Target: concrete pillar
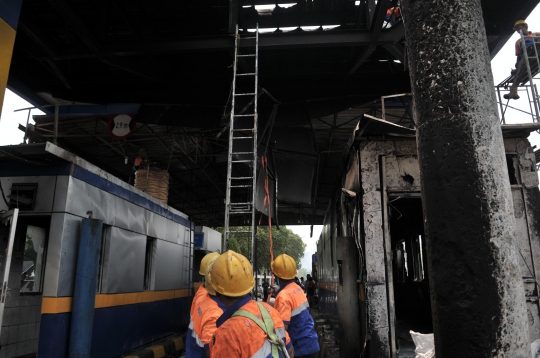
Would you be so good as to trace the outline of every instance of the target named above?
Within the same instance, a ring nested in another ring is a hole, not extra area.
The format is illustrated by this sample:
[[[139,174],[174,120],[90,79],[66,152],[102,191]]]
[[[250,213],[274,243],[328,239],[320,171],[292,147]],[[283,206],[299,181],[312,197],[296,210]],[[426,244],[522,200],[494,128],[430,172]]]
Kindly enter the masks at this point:
[[[530,357],[524,293],[516,248],[512,200],[496,103],[480,0],[408,0],[402,2],[411,79],[417,122],[417,138],[421,175],[431,292],[432,308],[437,358],[474,357]]]
[[[0,112],[1,114],[3,104],[4,96],[8,78],[11,61],[15,39],[22,3],[22,0],[1,0],[0,3]]]

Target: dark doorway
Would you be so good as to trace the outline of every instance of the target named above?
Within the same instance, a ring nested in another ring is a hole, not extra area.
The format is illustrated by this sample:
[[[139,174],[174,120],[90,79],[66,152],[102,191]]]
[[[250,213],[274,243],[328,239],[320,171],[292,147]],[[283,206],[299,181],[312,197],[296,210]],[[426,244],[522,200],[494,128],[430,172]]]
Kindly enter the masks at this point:
[[[389,198],[390,233],[394,259],[393,264],[394,297],[396,316],[396,346],[398,350],[398,357],[405,357],[414,356],[414,346],[409,331],[411,330],[422,333],[433,333],[432,323],[426,248],[423,220],[422,204],[420,198],[405,198],[396,196]]]

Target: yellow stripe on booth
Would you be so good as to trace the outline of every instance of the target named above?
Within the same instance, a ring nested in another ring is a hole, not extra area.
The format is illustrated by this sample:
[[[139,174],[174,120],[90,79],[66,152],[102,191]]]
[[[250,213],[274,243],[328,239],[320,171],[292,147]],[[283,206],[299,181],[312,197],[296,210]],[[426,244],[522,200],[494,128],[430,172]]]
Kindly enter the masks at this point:
[[[127,305],[153,302],[178,298],[188,297],[189,289],[184,289],[182,290],[154,291],[148,291],[132,293],[114,294],[100,294],[96,295],[95,303],[94,307],[97,309],[104,308]],[[72,297],[43,297],[42,304],[42,314],[54,314],[71,312],[72,306]]]

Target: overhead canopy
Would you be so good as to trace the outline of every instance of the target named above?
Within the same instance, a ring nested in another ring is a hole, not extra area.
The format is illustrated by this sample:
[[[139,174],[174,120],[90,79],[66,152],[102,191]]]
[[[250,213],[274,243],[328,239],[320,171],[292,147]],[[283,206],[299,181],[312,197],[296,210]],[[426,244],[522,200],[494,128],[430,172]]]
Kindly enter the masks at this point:
[[[35,105],[61,104],[58,144],[121,178],[128,178],[132,161],[141,147],[171,173],[171,205],[192,216],[199,223],[215,227],[223,224],[227,137],[216,138],[228,120],[231,83],[235,24],[239,23],[240,33],[246,34],[258,24],[260,29],[259,84],[275,98],[263,95],[259,102],[261,126],[266,124],[276,99],[280,102],[271,139],[266,138],[276,166],[283,173],[279,177],[279,220],[281,224],[320,224],[340,171],[341,156],[353,130],[365,113],[381,118],[380,96],[410,92],[410,81],[406,66],[403,23],[398,20],[393,27],[383,21],[391,0],[285,2],[273,8],[259,0],[174,1],[170,0],[142,2],[120,0],[114,1],[24,0],[10,70],[9,87]],[[511,35],[513,21],[527,17],[539,0],[524,0],[517,3],[504,0],[482,0],[489,51],[494,55]],[[113,114],[132,114],[137,124],[137,130],[127,139],[115,139],[109,135],[106,124]],[[386,103],[386,120],[408,127],[412,126],[407,99],[395,99]],[[51,140],[54,107],[46,107],[47,117],[36,118],[37,126],[30,134],[32,141]],[[405,130],[372,121],[363,135],[398,134]],[[252,50],[253,41],[245,40],[239,46],[244,53]],[[249,71],[249,65],[242,62],[238,66]]]

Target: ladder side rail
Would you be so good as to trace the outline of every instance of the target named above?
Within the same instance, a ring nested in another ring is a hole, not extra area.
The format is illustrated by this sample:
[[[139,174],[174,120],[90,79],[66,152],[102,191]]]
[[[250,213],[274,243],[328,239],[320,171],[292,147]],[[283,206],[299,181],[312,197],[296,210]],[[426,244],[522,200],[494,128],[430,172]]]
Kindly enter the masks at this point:
[[[258,22],[256,26],[255,51],[255,86],[254,90],[255,94],[254,109],[254,117],[253,140],[253,163],[252,168],[253,172],[252,201],[252,219],[251,226],[252,224],[251,243],[251,261],[254,265],[255,261],[255,237],[256,207],[255,203],[256,199],[257,163],[258,159],[257,152],[257,145],[258,143],[257,138],[258,116],[258,53],[259,31],[259,26]],[[256,272],[255,275],[256,278]]]
[[[227,176],[227,182],[226,195],[225,208],[224,239],[222,246],[222,250],[224,253],[227,249],[229,237],[230,214],[231,192],[232,163],[234,127],[235,104],[236,82],[237,63],[238,47],[238,24],[236,25],[235,42],[235,51],[233,67],[233,95],[231,99],[231,108],[229,130],[229,149],[228,153]]]

